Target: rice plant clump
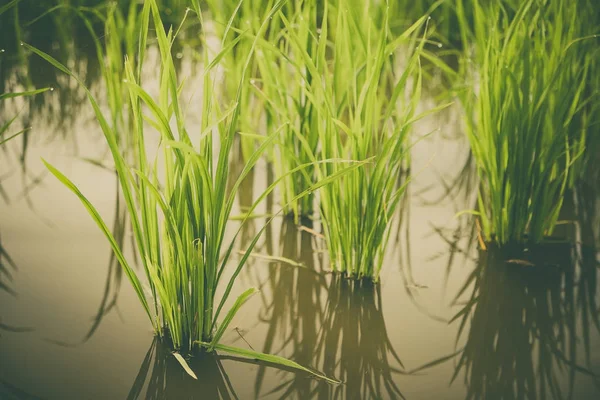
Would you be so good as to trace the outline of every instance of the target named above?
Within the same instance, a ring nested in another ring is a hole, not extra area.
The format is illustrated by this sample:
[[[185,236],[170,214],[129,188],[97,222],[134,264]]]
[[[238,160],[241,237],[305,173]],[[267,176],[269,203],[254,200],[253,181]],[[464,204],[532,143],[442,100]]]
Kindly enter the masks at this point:
[[[239,175],[230,178],[229,160],[235,137],[242,87],[238,89],[236,101],[229,108],[222,108],[213,86],[213,68],[224,55],[220,52],[211,61],[205,48],[201,127],[197,146],[194,145],[185,125],[183,108],[179,100],[181,88],[175,69],[171,49],[175,33],[165,32],[155,0],[146,1],[140,16],[138,65],[136,69],[131,60],[125,61],[125,79],[133,122],[133,160],[129,161],[115,130],[107,121],[93,96],[87,92],[110,149],[131,222],[137,252],[142,265],[143,278],[130,264],[96,209],[71,181],[47,162],[46,167],[80,199],[109,241],[114,252],[130,281],[158,336],[177,351],[176,356],[190,375],[194,376],[181,355],[217,350],[224,351],[314,373],[294,362],[278,357],[220,344],[220,340],[238,310],[256,290],[248,289],[239,296],[224,316],[223,309],[237,277],[264,229],[255,236],[227,280],[226,271],[239,229],[230,242],[226,242],[226,229],[239,185],[278,133],[271,133],[248,159]],[[151,20],[154,26],[161,61],[159,94],[157,100],[142,88],[141,72]],[[26,45],[26,47],[81,83],[67,68],[43,52]],[[148,131],[157,132],[160,138],[158,149],[151,148]],[[274,189],[274,183],[253,204],[252,209]],[[224,280],[226,284],[221,296],[217,298],[217,289]],[[244,63],[247,69],[253,53],[251,48]],[[281,5],[280,1],[271,9],[274,14]],[[195,6],[195,10],[201,20],[201,9]]]
[[[278,31],[271,30],[270,42],[262,42],[259,50],[264,55],[257,58],[258,78],[252,88],[265,100],[265,122],[267,126],[277,126],[288,121],[281,131],[279,145],[271,154],[275,175],[283,176],[296,165],[326,159],[321,156],[320,127],[324,115],[319,113],[319,107],[323,106],[325,99],[318,85],[330,82],[330,77],[335,73],[332,65],[337,57],[334,51],[328,55],[328,49],[336,39],[330,30],[336,18],[328,15],[328,9],[336,5],[341,6],[343,2],[330,1],[321,3],[310,1],[297,3],[297,8],[278,14],[272,23],[283,27]],[[291,203],[284,211],[298,222],[300,217],[311,218],[318,209],[312,196],[307,196],[295,202],[288,201],[309,187],[317,178],[317,166],[305,169],[301,173],[283,179],[279,189],[283,204]]]
[[[476,160],[481,181],[477,213],[480,219],[485,241],[496,242],[501,246],[540,242],[552,231],[557,222],[572,165],[585,150],[584,129],[573,130],[572,122],[585,100],[583,95],[589,59],[579,52],[576,40],[565,42],[562,26],[571,20],[573,5],[538,6],[534,1],[526,1],[511,15],[495,4],[485,9],[475,1],[475,17],[477,40],[479,88],[471,90],[464,101],[467,112],[467,134]],[[490,20],[499,22],[490,25]]]
[[[423,17],[400,36],[392,37],[390,32],[387,7],[381,19],[373,18],[367,1],[360,7],[353,7],[346,1],[340,0],[329,10],[325,8],[318,51],[314,57],[305,56],[304,61],[313,72],[313,80],[307,91],[314,108],[312,125],[318,133],[321,159],[369,160],[368,164],[345,175],[320,191],[320,206],[327,245],[333,270],[357,279],[365,278],[377,280],[382,267],[392,222],[409,181],[403,177],[409,162],[409,134],[413,122],[420,117],[416,113],[421,87],[419,55],[425,40],[417,40],[427,18]],[[332,163],[317,169],[317,176],[335,174],[341,164]],[[333,61],[326,60],[326,39],[332,37]],[[318,68],[332,68],[330,73],[318,74]],[[405,64],[399,73],[399,59]]]
[[[399,162],[390,166],[389,184],[393,186],[400,164],[407,165],[408,153],[403,151],[420,90],[420,77],[416,79],[416,73],[419,65],[416,53],[422,53],[422,46],[416,46],[415,35],[427,20],[424,16],[400,35],[392,34],[388,4],[363,1],[336,0],[323,2],[306,1],[275,15],[270,25],[268,40],[259,40],[255,77],[250,83],[258,98],[264,101],[264,123],[269,130],[282,126],[278,144],[270,154],[276,176],[282,176],[299,164],[320,163],[282,180],[279,190],[283,205],[290,205],[284,210],[298,221],[300,217],[311,217],[316,210],[312,196],[307,196],[295,202],[290,200],[307,189],[313,182],[344,167],[345,161],[370,159],[385,148],[393,148],[394,154],[382,155],[381,167],[390,159]],[[329,195],[321,196],[321,215],[334,237],[340,232],[333,226],[338,218],[330,206],[323,206]],[[364,197],[355,204],[363,204],[357,209],[343,211],[344,215],[363,215]],[[363,242],[352,250],[370,256],[366,250],[374,247]],[[338,239],[331,239],[330,249],[339,249]],[[386,141],[391,135],[399,146],[394,147]],[[371,244],[379,250],[381,239],[375,238]],[[396,208],[394,199],[387,208],[392,214]],[[351,189],[345,197],[361,196]],[[404,71],[398,73],[399,63],[406,63]],[[397,110],[398,103],[404,106]],[[349,174],[343,179],[351,179]]]
[[[273,6],[279,2],[275,0],[256,0],[252,1],[238,0],[210,0],[206,2],[211,13],[216,35],[221,41],[221,47],[233,47],[232,51],[226,53],[221,63],[229,79],[224,80],[223,87],[226,94],[230,99],[234,99],[237,94],[237,85],[243,73],[245,55],[253,45],[254,36],[260,36],[260,42],[264,42],[270,46],[277,42],[282,27],[279,15],[288,15],[293,14],[293,10],[304,7],[304,1],[284,1],[276,14],[268,14]],[[265,129],[270,129],[272,125],[265,126],[263,109],[271,99],[266,98],[255,91],[245,90],[242,94],[242,104],[243,110],[240,114],[238,128],[240,132],[263,135]],[[251,135],[242,135],[240,139],[243,158],[247,159],[256,148],[256,139]],[[249,67],[247,81],[243,84],[253,84],[261,62],[263,55],[259,48],[258,56],[252,59]],[[285,214],[289,212],[287,204],[291,198],[282,200]],[[267,29],[261,29],[262,22],[269,18]]]

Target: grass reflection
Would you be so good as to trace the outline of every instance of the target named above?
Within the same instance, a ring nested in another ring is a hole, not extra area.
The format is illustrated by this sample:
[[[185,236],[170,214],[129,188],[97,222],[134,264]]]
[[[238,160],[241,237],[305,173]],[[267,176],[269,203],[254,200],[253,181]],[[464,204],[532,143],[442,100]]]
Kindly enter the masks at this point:
[[[237,399],[234,389],[224,369],[219,356],[214,353],[205,353],[201,356],[193,358],[190,362],[190,366],[197,374],[198,380],[191,379],[172,355],[171,351],[156,338],[147,352],[126,400],[143,399],[149,400],[161,399]]]
[[[267,387],[264,367],[260,368],[255,383],[255,398],[273,394],[277,398],[359,399],[382,398],[393,399],[404,398],[396,379],[404,372],[404,367],[389,338],[384,318],[380,285],[368,280],[352,280],[336,274],[325,274],[319,270],[314,249],[315,235],[305,229],[299,230],[292,220],[283,219],[279,243],[279,253],[282,257],[300,261],[302,266],[288,266],[271,263],[269,277],[264,286],[270,288],[271,296],[264,296],[268,302],[263,308],[267,311],[260,317],[268,326],[263,351],[284,354],[307,365],[311,365],[343,381],[343,385],[329,385],[310,379],[304,374],[286,374],[276,380],[279,384],[274,387]],[[313,227],[309,221],[301,221],[310,231]]]
[[[553,243],[530,248],[528,254],[512,254],[493,248],[481,253],[478,265],[464,285],[461,294],[473,286],[472,294],[463,308],[454,318],[460,322],[457,342],[465,332],[464,350],[459,358],[453,379],[463,373],[469,399],[493,398],[497,399],[536,398],[572,398],[577,375],[593,376],[589,369],[589,357],[585,367],[581,366],[579,357],[582,351],[589,356],[590,350],[589,338],[591,321],[598,328],[598,311],[595,304],[596,291],[591,292],[588,278],[597,273],[596,266],[583,263],[577,268],[573,268],[573,253],[571,245]],[[587,338],[581,349],[580,337]]]

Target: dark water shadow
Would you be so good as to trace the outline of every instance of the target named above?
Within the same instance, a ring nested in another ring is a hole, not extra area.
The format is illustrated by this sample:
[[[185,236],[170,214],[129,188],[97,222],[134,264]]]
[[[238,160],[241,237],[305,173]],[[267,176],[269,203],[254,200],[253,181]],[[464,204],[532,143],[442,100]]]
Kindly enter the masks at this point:
[[[153,400],[166,399],[238,399],[231,383],[218,355],[205,353],[190,360],[189,364],[199,379],[194,380],[186,373],[167,347],[155,338],[147,352],[127,397],[128,400],[141,399]]]
[[[478,242],[474,223],[469,227],[461,224],[452,236],[438,227],[435,231],[448,243],[450,250],[447,266],[447,276],[458,263],[473,263],[475,267],[455,296],[453,302],[461,307],[451,322],[458,328],[456,342],[458,358],[451,354],[442,357],[412,371],[418,372],[455,359],[456,364],[452,383],[461,376],[467,389],[467,399],[489,398],[494,399],[580,398],[582,390],[594,391],[590,398],[596,397],[600,391],[600,378],[593,369],[596,346],[593,341],[600,335],[600,318],[598,278],[600,271],[600,198],[593,180],[580,182],[575,189],[567,193],[560,218],[562,223],[545,243],[523,249],[499,249],[492,245],[485,251],[473,252]],[[576,389],[583,383],[583,389]]]
[[[400,357],[396,352],[388,335],[384,318],[380,285],[367,280],[362,281],[348,280],[341,276],[333,276],[328,289],[328,302],[323,327],[320,333],[317,348],[323,363],[323,371],[340,379],[346,384],[336,387],[319,385],[317,392],[319,398],[348,399],[379,398],[396,399],[404,397],[396,381],[398,376],[406,373]]]
[[[17,298],[17,292],[12,288],[13,274],[17,272],[17,266],[3,245],[1,235],[0,236],[0,292],[4,292],[13,297]],[[34,328],[14,326],[4,322],[0,314],[0,338],[1,336],[1,332],[5,332],[20,333],[33,331]]]
[[[0,397],[4,400],[39,400],[43,398],[31,394],[25,389],[17,387],[5,381],[0,379]]]
[[[13,273],[17,271],[17,267],[15,263],[12,259],[7,251],[2,244],[2,239],[0,234],[0,290],[5,292],[13,296],[16,296],[16,292],[11,288],[10,284],[13,280]]]
[[[451,228],[430,223],[431,233],[439,237],[447,246],[443,249],[430,255],[427,261],[432,261],[442,258],[446,259],[443,283],[444,296],[453,268],[457,265],[467,264],[477,260],[474,256],[479,241],[480,227],[474,216],[469,214],[458,215],[466,209],[477,210],[477,201],[476,197],[479,187],[479,179],[477,175],[476,164],[470,149],[460,170],[455,176],[449,178],[438,175],[438,183],[444,188],[441,194],[429,200],[421,199],[422,205],[427,206],[438,206],[449,200],[453,203],[453,208],[457,215],[457,224]]]
[[[261,321],[268,325],[265,342],[261,351],[284,355],[299,363],[316,368],[325,374],[342,381],[342,385],[333,385],[311,379],[304,373],[286,374],[275,380],[266,378],[264,367],[260,366],[255,382],[255,398],[266,396],[284,399],[293,398],[349,399],[376,398],[398,399],[404,397],[396,381],[399,375],[405,374],[404,367],[389,338],[383,313],[381,290],[380,286],[369,281],[355,281],[336,274],[325,274],[319,268],[319,255],[314,253],[315,237],[311,232],[301,229],[288,218],[282,221],[278,255],[300,262],[302,266],[292,266],[271,262],[268,281],[263,284],[273,294],[262,298],[267,301],[262,308]],[[304,220],[301,225],[312,229],[311,222]],[[273,382],[281,382],[273,388]]]
[[[88,86],[98,81],[101,77],[94,42],[83,20],[65,2],[49,1],[22,0],[0,16],[0,47],[3,51],[0,58],[0,93],[27,90],[35,88],[52,87],[57,89],[52,96],[42,96],[29,98],[26,102],[28,112],[22,115],[28,122],[35,121],[56,128],[69,126],[77,114],[78,109],[86,103],[85,93],[75,86],[57,69],[49,67],[45,61],[38,57],[31,57],[20,44],[25,42],[53,56],[84,78]],[[96,19],[91,26],[100,37],[103,30],[103,24]],[[90,7],[99,6],[103,1],[86,1]],[[53,12],[47,12],[57,6]]]
[[[590,370],[590,333],[600,334],[599,316],[595,301],[598,291],[590,287],[590,275],[597,275],[597,265],[579,264],[578,269],[573,262],[573,246],[564,243],[532,247],[528,255],[517,258],[493,247],[480,254],[479,263],[461,290],[459,296],[473,288],[471,295],[455,319],[459,327],[457,343],[464,337],[464,348],[458,359],[453,379],[463,374],[468,399],[492,398],[497,399],[572,398],[576,380],[586,376],[599,383],[598,378]],[[586,355],[583,360],[578,359],[582,352]]]
[[[313,366],[320,322],[324,319],[324,304],[326,300],[322,298],[322,293],[327,287],[327,278],[317,271],[313,251],[314,235],[304,230],[300,230],[291,218],[282,218],[281,224],[278,249],[268,248],[269,254],[275,254],[298,263],[299,266],[286,264],[285,262],[271,262],[268,266],[269,274],[267,280],[261,285],[268,288],[272,296],[262,296],[263,304],[258,320],[268,325],[264,345],[261,351],[276,354],[289,346],[293,352],[287,356],[302,365]],[[296,392],[300,397],[308,395],[312,391],[313,382],[301,374],[293,377],[287,389]],[[266,369],[260,366],[255,382],[255,394],[258,398],[263,391]],[[302,225],[310,229],[312,224],[311,220],[301,220]],[[266,243],[271,243],[270,237]]]
[[[85,125],[96,118],[89,107],[86,92],[74,80],[50,65],[43,59],[26,50],[20,43],[24,42],[50,55],[64,65],[83,81],[86,87],[90,88],[102,106],[110,102],[111,95],[103,67],[111,74],[117,74],[122,78],[124,60],[111,60],[106,50],[107,40],[117,38],[118,46],[123,53],[134,52],[136,38],[127,38],[127,32],[136,24],[143,2],[92,0],[20,0],[0,16],[0,93],[19,92],[43,88],[53,89],[40,95],[8,100],[0,110],[0,122],[16,119],[15,124],[28,129],[9,146],[14,154],[9,162],[20,168],[23,190],[16,196],[11,192],[10,197],[24,198],[33,210],[29,194],[42,183],[47,175],[46,171],[32,173],[27,166],[28,155],[33,143],[64,143],[72,148],[72,153],[76,155],[80,153],[77,133],[89,128]],[[181,71],[184,64],[190,66],[189,71],[197,71],[196,65],[200,59],[196,53],[201,47],[197,18],[189,18],[172,45],[175,69]],[[167,32],[171,27],[177,28],[187,13],[187,4],[179,0],[158,0],[161,16]],[[103,21],[112,13],[116,16],[116,32],[113,37]],[[1,188],[1,180],[7,176],[0,174],[0,197],[7,201],[9,194]],[[122,115],[111,115],[111,122],[120,121]],[[118,114],[123,110],[117,108],[113,113]],[[148,69],[156,68],[148,62]],[[104,156],[100,153],[91,157]],[[129,54],[130,59],[136,54]]]

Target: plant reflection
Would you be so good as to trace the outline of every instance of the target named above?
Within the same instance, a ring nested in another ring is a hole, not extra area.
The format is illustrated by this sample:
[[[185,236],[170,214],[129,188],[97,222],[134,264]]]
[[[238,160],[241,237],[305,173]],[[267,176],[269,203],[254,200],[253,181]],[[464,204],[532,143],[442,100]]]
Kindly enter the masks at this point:
[[[11,384],[1,379],[0,380],[0,397],[4,400],[39,400],[43,398],[31,394],[27,391]]]
[[[338,377],[344,381],[346,385],[335,387],[319,385],[319,398],[349,399],[386,398],[391,399],[404,398],[395,381],[396,376],[403,373],[404,367],[388,336],[383,313],[380,285],[365,281],[352,281],[339,277],[333,277],[328,290],[329,300],[323,328],[321,332],[318,349],[323,360],[323,371]]]
[[[16,265],[9,255],[6,249],[3,247],[1,237],[0,238],[0,291],[4,291],[9,294],[15,296],[16,294],[12,288],[8,285],[12,280],[12,275],[11,271],[15,272],[17,268]]]
[[[49,68],[45,60],[39,57],[33,57],[20,44],[25,42],[57,59],[82,80],[110,109],[112,127],[124,136],[131,130],[123,113],[128,113],[123,102],[123,68],[125,55],[134,60],[138,37],[134,34],[142,3],[123,0],[112,2],[104,0],[22,0],[15,3],[0,15],[0,93],[19,92],[46,87],[53,90],[45,95],[21,98],[8,102],[0,109],[0,122],[16,119],[15,124],[27,130],[15,142],[15,163],[19,164],[22,176],[24,189],[22,194],[29,203],[28,193],[42,181],[47,172],[33,176],[27,168],[27,156],[34,137],[46,143],[63,139],[78,153],[77,135],[70,134],[85,130],[86,118],[94,118],[89,113],[80,113],[82,105],[87,105],[86,92],[56,68]],[[180,70],[184,62],[183,57],[185,48],[198,49],[200,40],[197,34],[188,34],[188,28],[194,23],[187,23],[173,42],[172,48],[176,70]],[[165,24],[170,26],[183,20],[188,4],[180,0],[164,0],[159,2]],[[187,64],[193,73],[197,57],[186,57]],[[128,136],[122,137],[123,148],[130,146]],[[0,186],[0,197],[8,198]],[[90,160],[97,164],[102,160]],[[100,153],[91,157],[101,157]]]
[[[303,365],[313,365],[320,321],[323,319],[323,300],[321,296],[327,285],[326,278],[315,270],[313,247],[314,235],[305,230],[300,230],[291,218],[282,218],[278,252],[272,252],[286,259],[296,261],[298,265],[289,265],[283,262],[273,262],[269,264],[269,275],[266,284],[272,295],[270,304],[268,298],[263,297],[265,304],[259,317],[261,321],[267,323],[268,327],[263,352],[270,353],[279,353],[284,348],[289,346],[291,350],[290,358]],[[295,375],[285,388],[283,397],[289,393],[295,393],[302,398],[308,398],[312,388],[312,381],[302,375]],[[259,397],[263,385],[265,370],[261,365],[255,383],[255,394]],[[302,220],[303,226],[311,230],[312,226],[311,220]]]
[[[572,397],[577,375],[586,375],[596,379],[589,370],[589,357],[586,367],[579,366],[580,338],[584,338],[584,352],[589,355],[590,320],[598,329],[598,311],[595,304],[595,278],[598,266],[580,262],[578,270],[573,266],[572,247],[565,243],[552,243],[529,249],[528,254],[512,254],[492,248],[480,254],[479,263],[461,290],[459,296],[473,286],[472,295],[464,307],[454,318],[460,322],[457,342],[470,321],[470,327],[466,333],[466,341],[457,365],[453,379],[462,373],[467,387],[467,399],[559,398]]]
[[[96,314],[93,319],[93,323],[83,340],[85,342],[89,340],[96,332],[104,318],[110,311],[116,308],[122,282],[123,270],[112,250],[110,253],[104,289],[101,301]],[[124,249],[127,228],[129,229],[126,207],[122,198],[118,178],[115,179],[117,188],[116,193],[115,216],[113,221],[112,234],[121,249]],[[132,242],[132,249],[134,247]]]
[[[0,294],[4,292],[13,297],[17,296],[15,290],[10,286],[13,279],[13,275],[12,273],[17,271],[17,267],[15,263],[11,258],[2,243],[1,236],[0,239]],[[3,321],[0,315],[0,331],[11,332],[15,333],[32,331],[34,329],[27,327],[18,327],[7,324]]]
[[[45,52],[52,54],[75,71],[78,75],[85,76],[87,86],[97,81],[100,76],[94,43],[83,20],[64,2],[22,0],[0,16],[0,47],[3,51],[0,55],[0,93],[17,92],[34,88],[47,87],[58,88],[51,96],[32,97],[25,99],[17,105],[22,110],[27,110],[21,114],[22,126],[32,126],[32,121],[53,131],[69,125],[76,116],[80,105],[86,104],[85,93],[66,79],[62,79],[62,75],[56,68],[48,68],[44,61],[37,57],[30,57],[19,43],[26,42]],[[21,139],[22,154],[21,159],[25,157],[29,139],[29,133],[25,133]],[[101,31],[102,25],[98,21],[92,26],[97,32]],[[13,115],[11,108],[4,109]],[[53,12],[45,13],[56,6]]]
[[[196,373],[198,380],[194,380],[183,370],[178,362],[172,355],[167,346],[161,344],[158,339],[154,339],[140,367],[139,371],[127,397],[128,400],[141,399],[153,400],[162,399],[238,399],[218,355],[204,352],[201,357],[196,357],[189,361],[190,366]]]
[[[272,293],[271,302],[267,304],[261,319],[269,325],[263,351],[282,352],[296,361],[314,366],[329,376],[334,376],[343,381],[343,385],[333,385],[309,379],[303,374],[297,374],[282,376],[280,385],[274,388],[264,388],[264,368],[260,367],[255,384],[255,394],[257,398],[267,393],[282,399],[293,398],[353,399],[364,398],[404,398],[396,382],[398,375],[403,373],[404,368],[389,339],[383,314],[380,286],[371,282],[350,280],[338,275],[325,275],[315,269],[313,245],[315,240],[315,234],[309,221],[302,221],[305,228],[299,230],[292,220],[283,219],[280,238],[280,254],[284,258],[301,261],[301,266],[287,266],[271,263],[268,286]]]
[[[573,206],[577,227],[575,235],[577,244],[574,248],[575,260],[581,267],[578,275],[575,279],[577,289],[575,301],[578,314],[581,319],[583,334],[583,340],[586,352],[586,364],[591,365],[590,357],[591,351],[589,330],[595,328],[600,332],[600,309],[597,298],[599,294],[598,275],[600,264],[600,197],[597,189],[600,188],[600,169],[598,164],[590,163],[587,179],[580,182],[573,196]]]

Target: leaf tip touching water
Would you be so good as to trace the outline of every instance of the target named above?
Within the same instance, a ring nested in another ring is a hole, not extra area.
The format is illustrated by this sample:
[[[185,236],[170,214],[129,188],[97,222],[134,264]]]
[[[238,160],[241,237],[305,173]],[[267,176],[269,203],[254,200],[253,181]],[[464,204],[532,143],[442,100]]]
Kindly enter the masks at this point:
[[[193,379],[197,380],[198,378],[190,367],[186,360],[185,360],[181,354],[177,353],[173,353],[174,356],[189,376],[190,375]]]

